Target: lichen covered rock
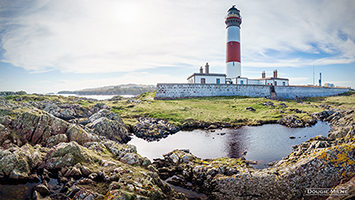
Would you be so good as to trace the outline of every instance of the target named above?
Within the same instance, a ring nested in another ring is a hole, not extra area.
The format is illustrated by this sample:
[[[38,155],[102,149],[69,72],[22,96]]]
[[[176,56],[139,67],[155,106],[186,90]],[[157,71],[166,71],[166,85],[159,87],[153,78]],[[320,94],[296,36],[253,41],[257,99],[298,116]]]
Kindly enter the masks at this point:
[[[77,143],[74,141],[67,143],[61,143],[53,147],[47,154],[44,159],[44,161],[41,165],[41,168],[52,169],[59,169],[63,167],[70,166],[72,166],[78,163],[88,163],[92,162],[92,157],[86,152],[85,148],[81,146]]]
[[[98,112],[90,117],[89,119],[91,123],[87,124],[87,127],[93,129],[94,133],[101,136],[105,136],[109,139],[117,141],[123,143],[125,143],[130,140],[130,138],[126,128],[120,116],[116,114],[105,109],[103,109]]]

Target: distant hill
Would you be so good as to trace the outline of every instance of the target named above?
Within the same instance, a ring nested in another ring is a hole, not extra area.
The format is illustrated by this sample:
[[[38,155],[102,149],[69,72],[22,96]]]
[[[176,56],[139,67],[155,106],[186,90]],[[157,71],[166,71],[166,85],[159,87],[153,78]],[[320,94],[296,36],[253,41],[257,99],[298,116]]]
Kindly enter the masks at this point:
[[[122,85],[112,86],[108,86],[96,88],[92,88],[80,90],[72,91],[59,91],[58,94],[68,94],[87,95],[139,95],[142,93],[146,92],[150,92],[156,90],[156,86],[154,85],[148,85],[128,84],[124,84]]]

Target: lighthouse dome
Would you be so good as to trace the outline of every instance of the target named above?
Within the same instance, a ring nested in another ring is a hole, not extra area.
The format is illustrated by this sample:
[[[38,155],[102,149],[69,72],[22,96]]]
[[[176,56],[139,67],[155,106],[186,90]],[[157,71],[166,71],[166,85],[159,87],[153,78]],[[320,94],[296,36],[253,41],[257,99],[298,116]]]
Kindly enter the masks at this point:
[[[235,9],[235,5],[233,5],[228,11],[227,17],[228,16],[236,16],[240,18],[240,9],[239,11],[236,7]]]

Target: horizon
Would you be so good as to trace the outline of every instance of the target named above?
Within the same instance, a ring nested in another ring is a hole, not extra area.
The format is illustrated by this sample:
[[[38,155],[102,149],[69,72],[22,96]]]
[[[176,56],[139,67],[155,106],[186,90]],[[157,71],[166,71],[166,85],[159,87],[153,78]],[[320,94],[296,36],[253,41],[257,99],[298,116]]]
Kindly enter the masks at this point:
[[[322,72],[322,83],[332,83],[338,86],[355,88],[355,20],[355,1],[348,0],[340,1],[286,1],[277,0],[266,2],[259,0],[250,2],[246,1],[192,1],[184,0],[179,2],[158,0],[148,2],[140,0],[132,2],[127,0],[91,2],[82,0],[72,1],[55,1],[39,0],[30,2],[20,0],[0,3],[0,91],[25,91],[29,93],[55,93],[66,90],[70,91],[128,84],[156,85],[158,83],[187,83],[186,78],[195,72],[208,61],[211,73],[225,73],[226,30],[224,19],[228,9],[234,4],[240,10],[242,18],[241,31],[241,55],[242,77],[261,78],[261,71],[266,71],[267,77],[272,76],[272,71],[277,69],[280,77],[290,78],[290,85],[299,85],[318,84],[319,73]]]

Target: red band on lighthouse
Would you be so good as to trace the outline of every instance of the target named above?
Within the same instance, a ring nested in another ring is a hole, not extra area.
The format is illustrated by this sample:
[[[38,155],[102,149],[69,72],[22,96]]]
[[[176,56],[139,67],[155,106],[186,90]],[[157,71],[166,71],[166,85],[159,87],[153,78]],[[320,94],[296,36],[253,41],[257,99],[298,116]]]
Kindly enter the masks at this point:
[[[240,43],[235,41],[232,41],[227,43],[226,54],[226,62],[241,62],[240,45]]]

